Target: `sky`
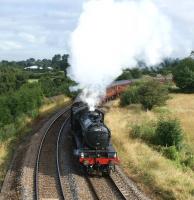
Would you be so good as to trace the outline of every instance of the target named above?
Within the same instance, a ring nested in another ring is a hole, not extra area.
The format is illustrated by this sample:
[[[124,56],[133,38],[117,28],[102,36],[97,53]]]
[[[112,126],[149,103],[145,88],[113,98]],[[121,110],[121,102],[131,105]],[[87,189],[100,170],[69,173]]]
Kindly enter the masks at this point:
[[[76,27],[81,13],[84,0],[0,0],[0,60],[21,60],[33,57],[37,59],[40,58],[50,58],[55,54],[60,53],[62,54],[69,53],[68,41],[71,33]],[[189,37],[187,38],[194,37],[194,0],[153,0],[165,15],[170,18],[172,22],[176,22],[176,28],[181,30],[184,35],[184,30]],[[190,30],[185,31],[185,27]]]

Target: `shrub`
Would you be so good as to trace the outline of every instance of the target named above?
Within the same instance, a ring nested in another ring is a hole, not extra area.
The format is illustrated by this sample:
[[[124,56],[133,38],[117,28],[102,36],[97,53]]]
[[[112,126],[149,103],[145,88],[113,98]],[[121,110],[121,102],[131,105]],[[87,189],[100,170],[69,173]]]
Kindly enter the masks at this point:
[[[128,88],[121,96],[120,101],[120,105],[122,106],[126,106],[132,104],[139,103],[138,88],[137,86],[132,86]]]
[[[172,160],[178,161],[179,159],[179,153],[174,145],[173,146],[167,147],[163,149],[163,155],[169,159]]]
[[[20,87],[20,89],[16,92],[15,92],[0,97],[0,127],[2,127],[5,125],[16,122],[16,119],[22,115],[23,114],[32,115],[36,114],[34,113],[41,105],[43,97],[42,92],[42,91],[38,83],[35,83],[31,84],[27,83]]]
[[[188,58],[181,60],[178,64],[173,71],[173,77],[176,84],[176,85],[184,91],[194,91],[194,60],[192,58]]]
[[[183,159],[183,164],[188,167],[190,167],[194,172],[194,157],[193,153],[189,152],[188,151],[184,160]]]
[[[155,106],[160,106],[165,104],[165,103],[168,98],[168,89],[163,85],[156,81],[147,81],[149,82],[145,82],[143,86],[142,84],[139,88],[138,92],[139,96],[139,100],[142,105],[146,110],[150,110]]]
[[[131,133],[132,137],[137,138],[139,138],[151,143],[152,143],[155,136],[155,123],[153,122],[148,122],[146,123],[145,123],[141,125],[136,125],[132,126],[132,128]]]
[[[175,119],[160,119],[158,123],[156,128],[155,141],[156,144],[168,147],[173,146],[174,146],[178,149],[180,149],[182,145],[183,139],[182,129],[181,129],[179,121],[178,121]]]
[[[130,71],[128,70],[124,70],[123,73],[115,80],[128,80],[132,79],[132,75]]]

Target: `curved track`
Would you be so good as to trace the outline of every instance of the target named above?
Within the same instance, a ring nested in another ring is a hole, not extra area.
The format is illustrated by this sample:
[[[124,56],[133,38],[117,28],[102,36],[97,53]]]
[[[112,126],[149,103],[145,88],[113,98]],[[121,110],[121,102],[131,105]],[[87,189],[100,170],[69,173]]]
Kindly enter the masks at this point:
[[[34,184],[35,192],[35,199],[39,200],[40,199],[49,199],[47,198],[56,199],[64,199],[64,197],[60,179],[59,155],[59,148],[58,150],[61,134],[63,129],[66,125],[69,119],[69,115],[70,107],[69,105],[64,112],[59,114],[55,119],[50,125],[46,131],[41,141],[39,148],[36,162],[35,173],[35,186]]]
[[[70,106],[68,106],[64,111],[57,116],[49,126],[43,136],[39,147],[34,175],[35,183],[34,182],[35,198],[36,200],[43,199],[65,199],[71,200],[87,199],[103,200],[105,199],[118,200],[128,199],[132,200],[147,199],[140,195],[139,196],[139,191],[133,188],[133,184],[127,183],[125,175],[118,170],[110,176],[104,177],[99,177],[83,175],[73,156],[73,145],[71,137],[69,133]]]

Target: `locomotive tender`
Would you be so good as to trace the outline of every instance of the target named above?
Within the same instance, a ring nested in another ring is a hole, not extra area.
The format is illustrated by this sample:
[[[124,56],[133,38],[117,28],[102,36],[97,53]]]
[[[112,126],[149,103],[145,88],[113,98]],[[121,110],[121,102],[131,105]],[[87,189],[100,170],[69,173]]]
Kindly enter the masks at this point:
[[[76,146],[74,150],[74,154],[78,159],[81,166],[86,169],[89,174],[95,173],[99,174],[100,173],[104,173],[109,174],[110,172],[115,170],[115,164],[118,164],[119,162],[117,155],[117,153],[113,147],[111,143],[111,133],[107,126],[104,123],[104,114],[101,110],[97,109],[90,111],[88,105],[81,101],[78,95],[71,108],[71,126]]]

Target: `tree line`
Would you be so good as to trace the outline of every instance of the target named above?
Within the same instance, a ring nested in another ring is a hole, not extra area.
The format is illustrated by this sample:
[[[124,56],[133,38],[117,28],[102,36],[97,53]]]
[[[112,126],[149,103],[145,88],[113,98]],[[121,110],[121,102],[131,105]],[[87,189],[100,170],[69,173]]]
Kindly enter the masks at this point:
[[[51,67],[54,70],[60,70],[65,72],[66,75],[66,70],[69,66],[68,60],[69,56],[68,54],[60,55],[62,54],[57,54],[53,56],[52,59],[45,59],[47,58],[42,59],[28,58],[30,59],[19,61],[12,61],[2,60],[0,63],[0,68],[4,67],[8,67],[17,68],[23,69],[27,67],[34,66],[34,65],[37,66],[42,69],[43,73],[44,71],[48,71],[49,68],[47,67]],[[41,70],[33,70],[34,72],[38,71],[37,72]]]

